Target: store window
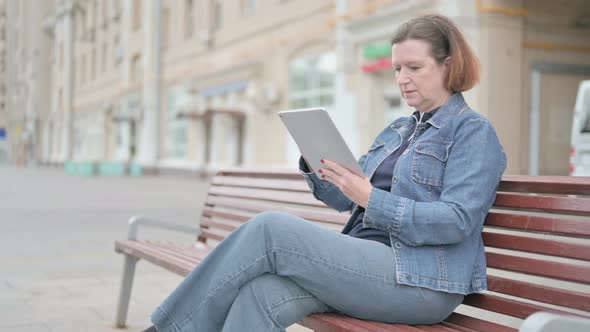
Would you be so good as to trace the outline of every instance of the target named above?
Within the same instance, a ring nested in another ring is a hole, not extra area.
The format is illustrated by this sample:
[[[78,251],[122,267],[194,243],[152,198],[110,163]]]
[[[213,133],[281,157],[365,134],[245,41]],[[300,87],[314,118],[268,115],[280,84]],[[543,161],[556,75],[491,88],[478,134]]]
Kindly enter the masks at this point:
[[[133,6],[132,10],[133,12],[132,17],[133,21],[132,22],[132,26],[134,30],[138,30],[141,26],[142,14],[142,1],[144,0],[134,0],[133,2]]]
[[[195,7],[194,0],[185,0],[185,34],[185,38],[188,39],[192,38],[195,26]]]
[[[290,81],[289,104],[291,108],[328,107],[332,105],[334,101],[334,80],[336,69],[336,59],[334,53],[326,53],[319,56],[302,58],[293,61],[290,65]]]
[[[242,0],[242,12],[243,16],[249,16],[254,15],[254,14],[256,10],[256,0]]]
[[[293,109],[302,108],[321,107],[330,108],[334,103],[336,64],[336,59],[335,54],[330,52],[317,56],[300,58],[291,62],[289,70],[290,74],[289,108]],[[300,155],[299,149],[290,135],[287,135],[288,142],[286,151],[287,155],[287,164],[291,166],[295,165]]]
[[[187,155],[187,119],[178,119],[177,115],[181,111],[180,107],[185,102],[187,95],[183,88],[171,88],[168,93],[167,112],[167,124],[166,147],[166,156],[170,159],[185,159]]]

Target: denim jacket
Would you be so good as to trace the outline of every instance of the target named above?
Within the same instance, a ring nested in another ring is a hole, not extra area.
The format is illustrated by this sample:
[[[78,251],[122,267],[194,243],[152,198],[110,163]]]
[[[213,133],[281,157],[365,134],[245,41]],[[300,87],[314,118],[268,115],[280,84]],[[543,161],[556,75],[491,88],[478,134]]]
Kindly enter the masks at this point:
[[[455,93],[427,122],[432,126],[427,130],[427,124],[418,124],[414,117],[399,118],[381,132],[365,154],[358,161],[365,174],[370,178],[383,160],[399,148],[402,140],[411,140],[407,150],[400,156],[394,168],[390,193],[374,187],[370,194],[363,221],[363,226],[383,230],[389,233],[396,266],[397,283],[454,293],[467,294],[487,289],[485,252],[481,234],[485,218],[495,199],[496,190],[506,166],[506,157],[493,127],[486,118],[472,110],[466,103],[461,93]],[[352,216],[342,231],[347,233],[356,217],[357,205],[349,199],[334,185],[317,177],[314,173],[302,172],[314,196],[329,206],[339,211],[352,211]]]

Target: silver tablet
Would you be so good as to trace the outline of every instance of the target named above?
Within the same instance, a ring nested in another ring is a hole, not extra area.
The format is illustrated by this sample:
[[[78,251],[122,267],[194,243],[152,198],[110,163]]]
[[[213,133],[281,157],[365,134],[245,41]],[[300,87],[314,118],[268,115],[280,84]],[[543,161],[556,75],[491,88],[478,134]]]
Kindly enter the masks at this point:
[[[296,143],[303,156],[313,169],[317,176],[321,176],[318,170],[323,166],[320,161],[322,159],[332,160],[345,167],[352,172],[360,176],[365,176],[357,161],[331,119],[325,108],[313,108],[278,112],[278,114]]]

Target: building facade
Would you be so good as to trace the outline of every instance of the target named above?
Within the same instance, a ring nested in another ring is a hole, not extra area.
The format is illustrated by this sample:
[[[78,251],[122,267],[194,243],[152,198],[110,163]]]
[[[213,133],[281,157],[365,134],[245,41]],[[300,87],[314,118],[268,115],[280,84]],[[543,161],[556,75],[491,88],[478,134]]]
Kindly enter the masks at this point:
[[[390,66],[389,37],[399,24],[422,13],[441,13],[454,19],[463,29],[481,62],[482,81],[465,95],[471,106],[494,122],[509,159],[508,174],[567,174],[572,113],[577,82],[590,77],[590,13],[584,0],[569,0],[567,6],[548,0],[533,1],[385,0],[239,0],[58,0],[39,6],[35,0],[7,0],[9,37],[14,33],[20,38],[32,27],[27,46],[14,39],[16,48],[9,48],[7,84],[11,101],[6,123],[12,160],[31,158],[46,164],[91,163],[98,169],[141,167],[145,172],[181,171],[208,175],[223,166],[295,166],[299,152],[275,113],[284,109],[326,106],[354,153],[360,156],[380,130],[397,117],[411,113],[399,94]],[[39,57],[21,56],[31,48]]]
[[[7,113],[6,96],[6,5],[4,0],[0,0],[0,164],[4,164],[8,162],[8,146],[6,138]]]
[[[40,2],[32,1],[5,0],[6,15],[5,20],[6,37],[5,52],[6,123],[6,139],[11,160],[18,165],[35,164],[42,159],[42,144],[47,141],[43,139],[44,131],[42,125],[49,114],[50,91],[51,79],[49,69],[51,60],[48,55],[52,45],[49,38],[42,32],[42,22],[44,17],[54,9],[54,2],[49,0]]]

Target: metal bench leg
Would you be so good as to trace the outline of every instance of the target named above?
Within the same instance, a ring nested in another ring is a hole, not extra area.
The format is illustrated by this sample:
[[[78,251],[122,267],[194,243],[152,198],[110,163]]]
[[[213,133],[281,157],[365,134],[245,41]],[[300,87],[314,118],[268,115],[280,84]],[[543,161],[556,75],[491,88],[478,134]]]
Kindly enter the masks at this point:
[[[118,328],[125,328],[128,310],[132,287],[136,264],[139,259],[125,254],[124,263],[124,268],[119,296],[118,307],[117,306],[116,327]]]

